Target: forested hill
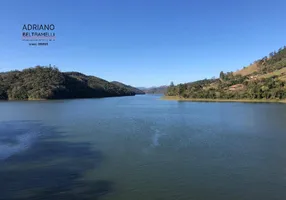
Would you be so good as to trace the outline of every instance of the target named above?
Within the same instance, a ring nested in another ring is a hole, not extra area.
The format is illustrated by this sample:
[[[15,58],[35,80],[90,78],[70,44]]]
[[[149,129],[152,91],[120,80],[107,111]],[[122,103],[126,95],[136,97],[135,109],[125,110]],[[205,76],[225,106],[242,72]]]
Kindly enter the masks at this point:
[[[114,82],[110,82],[120,87],[126,88],[132,92],[134,92],[136,94],[145,94],[145,92],[137,88],[133,87],[129,85],[126,85],[122,83],[117,81],[112,81]]]
[[[165,94],[168,96],[177,96],[182,98],[199,99],[267,99],[280,100],[286,98],[286,47],[280,48],[277,52],[273,52],[263,58],[256,61],[251,65],[236,72],[220,73],[219,78],[201,80],[194,82],[184,84],[174,85],[172,82]]]
[[[25,69],[21,71],[13,71],[0,73],[0,99],[5,100],[19,100],[42,99],[54,99],[77,98],[91,98],[102,97],[125,96],[135,95],[135,92],[131,91],[125,87],[121,87],[107,81],[94,76],[89,76],[76,72],[60,72],[57,68],[36,66],[38,67]]]

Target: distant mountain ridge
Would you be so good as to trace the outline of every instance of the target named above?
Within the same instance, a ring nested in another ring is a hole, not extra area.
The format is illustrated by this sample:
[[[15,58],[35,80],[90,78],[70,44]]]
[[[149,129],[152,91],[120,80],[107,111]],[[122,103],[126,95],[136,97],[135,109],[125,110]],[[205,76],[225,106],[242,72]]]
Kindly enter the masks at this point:
[[[132,87],[134,86],[127,85],[117,81],[113,81],[110,83],[112,83],[120,87],[122,87],[128,89],[130,91],[135,93],[136,94],[144,94],[146,93],[138,88]]]
[[[164,94],[167,90],[168,86],[164,85],[166,86],[159,86],[157,87],[153,86],[155,87],[146,88],[142,87],[141,90],[143,90],[145,93],[150,94]]]
[[[15,70],[17,71],[4,72],[0,73],[0,99],[5,100],[23,100],[46,99],[58,99],[81,98],[95,98],[104,97],[127,96],[134,96],[136,93],[130,90],[130,87],[120,86],[100,78],[94,76],[90,76],[77,72],[60,72],[57,68],[37,66],[33,68],[28,68],[21,71]]]

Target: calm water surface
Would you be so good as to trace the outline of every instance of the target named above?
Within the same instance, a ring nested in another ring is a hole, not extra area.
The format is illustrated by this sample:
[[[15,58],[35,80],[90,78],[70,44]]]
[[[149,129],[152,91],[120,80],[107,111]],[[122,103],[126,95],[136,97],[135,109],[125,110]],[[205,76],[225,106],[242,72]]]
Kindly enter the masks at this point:
[[[286,104],[216,103],[204,103],[165,101],[159,100],[160,96],[145,95],[145,96],[75,100],[21,102],[0,102],[0,200],[28,200],[32,199],[47,200],[55,199],[70,200],[179,200],[286,200]]]

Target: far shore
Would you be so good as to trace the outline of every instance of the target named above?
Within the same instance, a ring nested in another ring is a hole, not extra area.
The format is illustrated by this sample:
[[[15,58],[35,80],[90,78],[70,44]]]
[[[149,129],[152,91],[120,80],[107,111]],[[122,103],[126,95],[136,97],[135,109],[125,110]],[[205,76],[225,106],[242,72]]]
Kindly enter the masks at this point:
[[[47,99],[41,98],[43,99],[37,98],[20,99],[0,99],[0,102],[10,102],[14,101],[12,102],[21,101],[49,101],[66,100],[73,100],[90,99],[98,99],[105,98],[122,97],[127,97],[139,95],[137,94],[135,95],[129,95],[115,96],[111,96],[95,97],[86,97],[80,98],[82,97],[74,98],[56,98],[52,99],[52,98],[49,99],[45,98]]]
[[[176,96],[165,96],[161,97],[162,100],[166,100],[181,101],[198,102],[236,102],[253,103],[286,103],[286,100],[281,100],[263,99],[202,99],[188,98],[184,98]]]

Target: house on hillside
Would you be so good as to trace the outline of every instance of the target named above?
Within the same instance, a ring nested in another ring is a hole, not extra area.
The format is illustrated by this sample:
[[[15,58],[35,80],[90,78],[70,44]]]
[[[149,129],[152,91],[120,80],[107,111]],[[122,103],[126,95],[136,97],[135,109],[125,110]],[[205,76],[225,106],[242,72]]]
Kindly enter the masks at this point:
[[[244,85],[242,84],[235,84],[237,85],[233,85],[229,87],[230,92],[231,91],[235,91],[242,90],[244,89]]]
[[[249,77],[251,80],[257,80],[258,76],[259,75],[253,75]]]

